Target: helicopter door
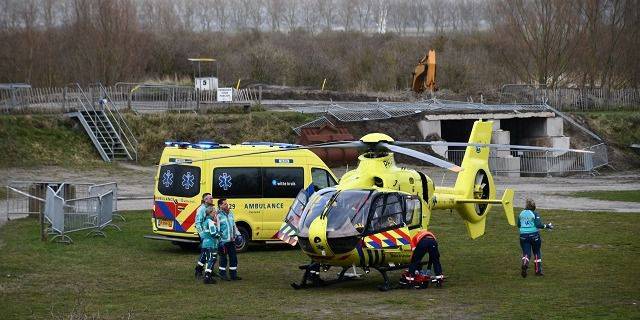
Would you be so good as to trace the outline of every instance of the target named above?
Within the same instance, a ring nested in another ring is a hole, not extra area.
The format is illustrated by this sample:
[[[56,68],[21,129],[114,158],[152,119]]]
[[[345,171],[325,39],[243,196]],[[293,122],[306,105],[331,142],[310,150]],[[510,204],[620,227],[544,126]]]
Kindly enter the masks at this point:
[[[365,231],[366,235],[364,239],[365,246],[378,249],[378,248],[397,247],[410,244],[410,240],[409,229],[405,220],[407,219],[405,197],[397,193],[380,193],[373,201],[369,213],[369,217]]]

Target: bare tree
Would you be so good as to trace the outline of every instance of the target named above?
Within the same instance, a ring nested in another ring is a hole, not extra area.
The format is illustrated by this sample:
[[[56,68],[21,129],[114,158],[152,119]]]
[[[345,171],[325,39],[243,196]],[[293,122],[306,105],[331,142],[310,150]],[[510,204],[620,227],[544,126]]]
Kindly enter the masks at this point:
[[[272,32],[281,31],[281,23],[283,19],[284,14],[285,4],[284,0],[269,0],[267,3],[267,12]]]
[[[264,0],[243,0],[241,1],[243,8],[244,6],[244,11],[247,15],[249,19],[250,27],[255,30],[261,30],[262,26],[264,22]]]
[[[298,0],[285,0],[284,22],[288,30],[291,31],[298,27],[298,18],[299,16],[298,11],[299,9],[298,4]]]
[[[442,33],[445,27],[446,11],[447,2],[444,0],[430,0],[428,3],[428,13],[433,31],[436,33]]]
[[[387,24],[388,14],[390,3],[385,0],[374,0],[372,13],[376,26],[376,32],[381,33],[386,33],[387,28]]]
[[[213,6],[215,13],[216,24],[219,31],[223,32],[227,31],[228,26],[229,22],[229,16],[228,3],[226,0],[213,0]]]
[[[315,10],[315,6],[316,0],[301,0],[301,6],[300,6],[302,26],[308,31],[313,33],[317,31],[319,23],[319,18]]]
[[[576,44],[576,36],[580,31],[579,19],[570,2],[559,0],[508,0],[501,0],[494,3],[492,9],[495,13],[492,21],[496,50],[503,62],[525,82],[533,81],[550,86],[555,86],[566,80]]]

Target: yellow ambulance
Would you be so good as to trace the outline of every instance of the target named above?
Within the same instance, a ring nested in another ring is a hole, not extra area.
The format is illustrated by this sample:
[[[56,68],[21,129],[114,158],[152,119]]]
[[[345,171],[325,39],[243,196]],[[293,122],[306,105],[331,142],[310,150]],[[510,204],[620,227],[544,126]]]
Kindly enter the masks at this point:
[[[177,142],[166,142],[156,175],[152,222],[153,235],[146,238],[171,241],[182,246],[200,242],[195,229],[195,216],[204,193],[212,193],[215,205],[218,198],[226,198],[234,215],[239,230],[245,241],[236,245],[239,251],[246,250],[248,242],[278,242],[276,235],[289,207],[300,190],[313,184],[318,188],[330,187],[336,184],[335,176],[322,160],[310,150],[286,150],[296,145],[265,142],[249,142],[236,145],[218,144],[214,142],[201,141],[197,143]]]

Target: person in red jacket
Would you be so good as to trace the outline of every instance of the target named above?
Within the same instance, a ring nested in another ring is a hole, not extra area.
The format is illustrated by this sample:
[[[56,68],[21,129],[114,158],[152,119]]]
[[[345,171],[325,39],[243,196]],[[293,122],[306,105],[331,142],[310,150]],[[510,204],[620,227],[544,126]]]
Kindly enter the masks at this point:
[[[428,231],[424,230],[419,232],[411,239],[411,246],[413,251],[408,271],[409,276],[415,275],[418,272],[420,272],[420,267],[419,265],[423,258],[428,252],[429,258],[428,268],[430,269],[432,265],[439,285],[441,285],[443,277],[442,268],[439,258],[440,258],[437,241],[435,235]]]

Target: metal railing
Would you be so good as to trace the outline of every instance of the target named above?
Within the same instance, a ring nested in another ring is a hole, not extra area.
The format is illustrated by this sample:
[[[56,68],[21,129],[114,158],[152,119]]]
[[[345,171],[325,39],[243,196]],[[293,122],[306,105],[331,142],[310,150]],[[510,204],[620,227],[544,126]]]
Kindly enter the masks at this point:
[[[72,183],[66,183],[58,181],[9,181],[6,187],[6,193],[5,202],[8,221],[14,218],[21,218],[30,215],[36,216],[40,214],[44,211],[44,203],[46,196],[47,188],[53,185],[55,189],[64,184],[63,193],[63,198],[70,199],[74,199],[99,196],[110,191],[114,194],[112,208],[117,212],[117,184],[114,182],[99,184],[74,182]]]
[[[85,230],[90,230],[86,236],[93,235],[106,236],[103,230],[108,226],[112,226],[120,231],[118,226],[111,224],[113,217],[113,211],[114,195],[112,189],[102,194],[92,196],[68,199],[64,197],[65,191],[71,185],[64,183],[57,186],[48,185],[43,215],[44,214],[45,222],[48,223],[47,233],[53,236],[49,239],[52,241],[68,243],[74,242],[68,234],[74,232]]]
[[[44,200],[46,197],[47,186],[52,185],[58,186],[63,182],[53,181],[10,181],[6,186],[6,205],[7,219],[10,220],[15,217],[20,218],[29,215],[36,216],[42,213],[44,209]],[[65,188],[65,192],[68,197],[83,197],[89,195],[89,189],[92,184],[88,183],[75,183]]]
[[[122,88],[119,90],[128,90],[128,106],[135,111],[175,111],[180,112],[185,111],[192,112],[198,109],[199,103],[193,87],[172,85],[138,84],[126,83],[118,83],[115,88]]]
[[[539,85],[511,84],[507,84],[502,86],[500,94],[500,103],[546,103],[552,105],[560,110],[567,111],[589,111],[616,110],[622,108],[640,109],[640,89],[636,88],[613,89],[609,88],[549,88]]]
[[[110,158],[114,158],[116,142],[109,134],[107,139],[103,133],[109,132],[108,126],[101,121],[101,120],[98,112],[103,110],[96,109],[94,105],[92,100],[88,97],[82,89],[79,83],[75,83],[80,93],[77,98],[78,102],[82,109],[86,114],[84,117],[89,117],[93,122],[95,127],[90,131],[95,135],[97,139],[99,135],[98,143],[100,143],[104,141],[109,152],[111,156]],[[104,149],[106,147],[100,146]],[[103,150],[106,152],[107,150]]]
[[[110,121],[121,141],[125,150],[129,156],[130,159],[137,161],[138,157],[137,148],[139,144],[132,131],[121,113],[111,98],[108,90],[99,82],[97,85],[100,91],[99,99],[105,98],[107,101],[105,108],[111,121]]]
[[[606,159],[606,146],[604,146],[604,155],[605,159],[602,159],[602,146],[598,145],[589,149],[595,153],[569,151],[563,152],[554,151],[522,150],[512,149],[508,150],[492,150],[489,157],[489,168],[492,173],[501,174],[507,174],[514,173],[528,175],[560,175],[572,173],[592,173],[596,169],[607,164]],[[455,164],[461,165],[464,157],[465,149],[454,149],[446,151],[445,158]]]
[[[115,110],[127,108],[137,111],[175,111],[180,112],[185,111],[192,112],[199,109],[201,102],[210,104],[217,103],[217,90],[203,91],[197,90],[193,87],[167,84],[128,83],[122,82],[109,87],[98,84],[96,89],[100,94],[94,96],[93,89],[88,87],[90,97],[106,97]],[[32,88],[27,85],[23,86],[8,86],[0,87],[0,108],[5,112],[27,112],[31,111],[48,112],[66,112],[82,108],[78,103],[78,99],[82,99],[85,92],[75,83],[72,87],[60,87]],[[233,103],[254,103],[261,100],[261,86],[232,90]],[[128,131],[123,127],[123,132]]]

